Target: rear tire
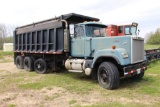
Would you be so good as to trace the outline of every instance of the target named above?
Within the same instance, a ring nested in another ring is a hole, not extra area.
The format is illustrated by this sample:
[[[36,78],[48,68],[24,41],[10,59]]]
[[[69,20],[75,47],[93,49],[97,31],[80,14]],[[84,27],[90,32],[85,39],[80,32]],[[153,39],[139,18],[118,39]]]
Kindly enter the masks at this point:
[[[30,58],[32,57],[25,57],[24,60],[24,69],[28,71],[33,71],[34,65],[32,64],[34,64],[32,59]]]
[[[22,56],[17,56],[16,59],[16,67],[19,69],[23,69],[24,67],[23,60],[24,60]]]
[[[40,74],[44,74],[47,73],[47,64],[45,60],[43,59],[37,59],[34,64],[34,68],[36,72]]]
[[[99,67],[98,72],[97,76],[98,74],[98,80],[101,87],[102,85],[102,87],[110,90],[118,88],[120,83],[119,74],[119,72],[117,68],[113,63],[109,62],[105,62],[101,63],[101,65]]]

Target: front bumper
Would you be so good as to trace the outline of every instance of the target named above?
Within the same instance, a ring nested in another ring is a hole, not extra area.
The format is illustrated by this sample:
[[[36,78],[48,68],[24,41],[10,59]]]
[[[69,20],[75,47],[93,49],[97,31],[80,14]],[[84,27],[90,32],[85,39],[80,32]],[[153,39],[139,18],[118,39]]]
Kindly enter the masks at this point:
[[[124,77],[129,77],[142,73],[140,72],[144,72],[147,68],[147,63],[146,62],[143,62],[139,63],[132,65],[127,66],[123,68],[124,73]]]

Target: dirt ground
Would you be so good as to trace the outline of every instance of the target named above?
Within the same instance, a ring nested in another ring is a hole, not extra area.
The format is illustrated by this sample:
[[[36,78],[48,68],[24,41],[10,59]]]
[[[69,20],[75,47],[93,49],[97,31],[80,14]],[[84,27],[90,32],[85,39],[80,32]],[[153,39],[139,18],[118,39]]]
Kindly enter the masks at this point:
[[[13,106],[20,107],[67,107],[77,105],[90,105],[100,103],[108,103],[116,101],[126,103],[141,103],[149,105],[157,102],[155,99],[150,99],[148,95],[144,96],[146,98],[137,98],[127,99],[127,98],[122,96],[120,97],[107,97],[101,94],[100,92],[96,91],[90,92],[90,94],[81,94],[68,92],[66,89],[60,87],[56,87],[48,88],[46,87],[42,89],[38,90],[22,90],[18,88],[19,87],[13,85],[10,90],[0,92],[0,107],[15,107]],[[6,63],[0,63],[0,73],[1,77],[0,79],[0,83],[6,78],[1,75],[12,74],[22,72],[21,70],[17,69],[13,62],[10,62]],[[6,71],[7,72],[2,72],[2,71]]]

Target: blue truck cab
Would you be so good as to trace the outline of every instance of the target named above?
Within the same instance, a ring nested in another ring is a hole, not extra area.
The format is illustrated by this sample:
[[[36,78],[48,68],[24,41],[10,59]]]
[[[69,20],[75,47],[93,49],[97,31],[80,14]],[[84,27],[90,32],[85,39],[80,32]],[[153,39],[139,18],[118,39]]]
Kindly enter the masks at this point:
[[[111,89],[115,88],[119,86],[119,79],[122,78],[127,77],[142,78],[146,69],[147,66],[145,61],[144,60],[144,42],[143,38],[138,37],[135,35],[119,36],[109,37],[107,36],[105,31],[107,26],[98,22],[83,22],[85,23],[74,24],[76,25],[71,24],[70,27],[70,46],[71,44],[70,53],[71,51],[69,60],[68,58],[65,64],[67,69],[71,72],[83,72],[87,75],[91,75],[94,77],[98,77],[99,82],[102,87],[106,88]]]
[[[106,30],[107,26],[99,22],[99,19],[74,13],[62,15],[61,16],[46,20],[30,24],[16,28],[14,32],[14,63],[18,69],[24,69],[28,71],[36,71],[37,73],[44,74],[49,72],[47,71],[57,71],[65,67],[69,72],[75,72],[84,73],[94,79],[98,79],[100,85],[107,89],[113,89],[118,88],[120,83],[120,79],[123,78],[131,77],[135,79],[140,79],[142,78],[147,67],[144,56],[144,40],[136,35],[118,36],[114,36],[110,37],[106,35]]]

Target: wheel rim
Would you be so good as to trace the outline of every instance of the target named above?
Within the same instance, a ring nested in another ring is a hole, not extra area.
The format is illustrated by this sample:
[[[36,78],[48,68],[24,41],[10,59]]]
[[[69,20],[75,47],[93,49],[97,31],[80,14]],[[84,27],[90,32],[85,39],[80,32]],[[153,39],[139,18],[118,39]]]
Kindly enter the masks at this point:
[[[103,67],[103,68],[100,69],[99,74],[99,79],[101,83],[107,85],[109,82],[109,75],[107,70]]]
[[[36,68],[38,72],[43,72],[45,70],[45,66],[44,63],[43,63],[40,61],[39,60],[36,64]]]

